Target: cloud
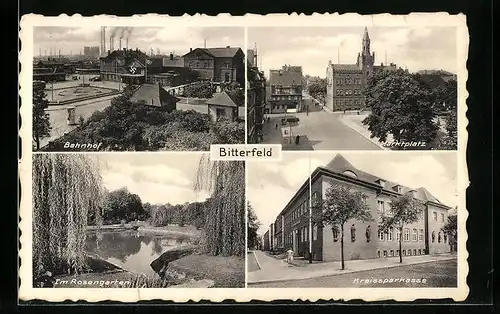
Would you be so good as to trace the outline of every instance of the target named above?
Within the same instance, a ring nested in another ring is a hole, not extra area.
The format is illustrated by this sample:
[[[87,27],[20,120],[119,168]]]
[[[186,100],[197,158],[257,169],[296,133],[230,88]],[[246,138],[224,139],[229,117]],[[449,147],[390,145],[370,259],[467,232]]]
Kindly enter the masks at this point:
[[[196,154],[190,154],[182,155],[178,154],[166,157],[164,154],[153,154],[149,155],[143,154],[133,156],[129,154],[122,155],[116,154],[100,155],[101,165],[101,174],[104,186],[110,191],[126,187],[130,192],[140,195],[142,202],[149,202],[155,204],[163,204],[167,203],[176,204],[181,204],[186,202],[201,201],[210,196],[206,190],[199,193],[194,192],[194,182],[196,175],[200,155]]]
[[[325,77],[326,69],[329,60],[335,63],[355,64],[361,48],[363,32],[363,27],[307,27],[299,28],[289,27],[285,28],[275,27],[271,28],[255,27],[248,29],[249,47],[257,45],[260,58],[259,63],[267,76],[270,69],[281,68],[283,64],[299,65],[303,66],[304,74]],[[393,62],[412,71],[417,71],[423,69],[444,69],[449,71],[456,72],[456,29],[451,27],[404,27],[371,27],[369,31],[371,42],[371,50],[376,56],[376,64],[385,63],[387,53],[387,62]]]
[[[187,53],[190,48],[203,47],[205,40],[207,41],[207,47],[212,47],[231,46],[244,48],[244,31],[242,27],[216,27],[192,28],[186,27],[177,23],[173,23],[165,27],[127,27],[132,30],[128,38],[128,46],[133,49],[138,48],[144,51],[149,52],[152,47],[155,51],[159,49],[161,53],[174,52],[181,55]],[[34,51],[45,53],[46,49],[48,54],[51,49],[61,49],[61,54],[77,54],[83,51],[83,46],[100,46],[100,26],[94,27],[87,26],[78,28],[70,27],[36,27],[34,31]],[[109,37],[114,31],[116,34],[114,46],[116,50],[119,45],[119,39],[121,32],[125,27],[106,27],[106,49],[109,49]],[[122,41],[122,47],[125,47],[125,41]]]

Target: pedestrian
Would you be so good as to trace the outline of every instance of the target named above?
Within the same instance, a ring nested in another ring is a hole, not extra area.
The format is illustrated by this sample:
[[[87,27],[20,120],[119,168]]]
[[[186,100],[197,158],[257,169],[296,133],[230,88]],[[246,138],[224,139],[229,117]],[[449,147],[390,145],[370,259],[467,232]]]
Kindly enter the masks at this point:
[[[290,248],[287,252],[287,262],[288,264],[292,264],[293,260],[293,250]]]
[[[276,131],[278,128],[278,124],[276,122],[275,127]]]
[[[267,121],[270,122],[270,117],[267,117]]]
[[[295,144],[298,145],[299,145],[300,137],[298,134],[295,139]]]

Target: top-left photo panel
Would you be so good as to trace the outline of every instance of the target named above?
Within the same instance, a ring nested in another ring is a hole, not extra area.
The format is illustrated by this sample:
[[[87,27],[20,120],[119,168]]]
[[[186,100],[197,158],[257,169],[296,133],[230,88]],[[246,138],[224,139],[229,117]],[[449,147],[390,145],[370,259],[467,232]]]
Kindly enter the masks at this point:
[[[208,151],[211,144],[245,144],[245,98],[244,91],[245,77],[244,28],[228,26],[220,27],[183,27],[175,23],[162,27],[102,26],[86,23],[83,27],[38,26],[33,28],[32,65],[32,151],[51,152],[94,151]]]

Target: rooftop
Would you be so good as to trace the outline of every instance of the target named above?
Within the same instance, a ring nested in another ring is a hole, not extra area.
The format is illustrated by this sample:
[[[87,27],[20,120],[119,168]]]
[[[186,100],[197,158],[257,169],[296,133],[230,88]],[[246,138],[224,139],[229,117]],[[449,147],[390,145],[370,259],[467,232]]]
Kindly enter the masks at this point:
[[[224,91],[220,93],[217,93],[210,99],[206,102],[209,105],[213,105],[231,107],[237,107],[237,106],[227,93]]]
[[[183,57],[190,54],[195,51],[198,50],[204,51],[206,53],[216,58],[232,58],[239,52],[237,51],[241,51],[241,48],[237,47],[233,47],[227,46],[226,47],[208,48],[197,48],[185,54]]]
[[[302,83],[302,72],[291,70],[293,71],[279,69],[281,70],[270,70],[270,74],[269,79],[270,85],[293,86],[291,85],[300,86]]]
[[[422,187],[415,189],[408,187],[399,184],[357,169],[345,158],[341,154],[337,154],[324,168],[336,173],[344,175],[352,176],[354,175],[356,179],[370,183],[377,184],[382,186],[382,182],[385,182],[382,189],[400,194],[405,194],[411,191],[416,191],[415,197],[420,200],[426,202],[428,201],[443,205],[440,201],[427,190]],[[400,186],[400,193],[396,190]]]

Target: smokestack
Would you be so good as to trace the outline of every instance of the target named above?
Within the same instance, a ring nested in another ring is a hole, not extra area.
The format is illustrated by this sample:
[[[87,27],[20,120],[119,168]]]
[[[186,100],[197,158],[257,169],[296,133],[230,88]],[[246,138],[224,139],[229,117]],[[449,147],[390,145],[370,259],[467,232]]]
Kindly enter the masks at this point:
[[[190,48],[190,52],[192,52],[192,48]]]
[[[170,60],[173,60],[173,53],[170,53]]]
[[[112,35],[110,37],[110,50],[113,51],[114,50],[113,45],[113,39],[114,39]]]
[[[122,50],[122,39],[120,36],[119,41],[119,50]]]
[[[126,49],[128,49],[128,35],[126,38]]]

